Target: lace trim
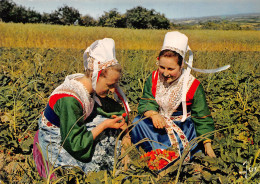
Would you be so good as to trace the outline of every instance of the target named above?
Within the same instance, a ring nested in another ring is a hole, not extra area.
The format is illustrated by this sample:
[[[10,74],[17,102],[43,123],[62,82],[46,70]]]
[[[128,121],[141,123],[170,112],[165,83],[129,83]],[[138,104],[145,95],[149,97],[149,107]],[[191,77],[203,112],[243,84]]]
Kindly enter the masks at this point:
[[[83,111],[85,115],[84,118],[85,119],[89,116],[92,111],[94,106],[94,102],[89,93],[86,89],[83,84],[76,80],[74,79],[85,76],[83,75],[85,74],[74,74],[66,77],[64,82],[53,91],[51,95],[64,93],[69,94],[74,96],[82,102],[83,106]]]
[[[183,69],[183,74],[175,81],[169,86],[166,86],[168,85],[164,83],[160,77],[158,77],[157,88],[156,101],[158,104],[160,108],[160,114],[164,115],[166,117],[170,117],[174,111],[178,108],[182,100],[182,93],[184,78],[184,73],[185,71]],[[195,79],[190,73],[188,83],[188,89],[189,89]]]
[[[114,59],[115,60],[107,61],[109,62],[101,63],[102,62],[98,61],[98,70],[101,70],[113,65],[118,64],[118,61]],[[89,57],[88,60],[88,69],[93,70],[94,70],[94,65],[95,59],[93,57]]]
[[[174,47],[168,46],[166,46],[161,49],[163,50],[168,50],[166,49],[178,52],[183,58],[185,51],[179,49]]]

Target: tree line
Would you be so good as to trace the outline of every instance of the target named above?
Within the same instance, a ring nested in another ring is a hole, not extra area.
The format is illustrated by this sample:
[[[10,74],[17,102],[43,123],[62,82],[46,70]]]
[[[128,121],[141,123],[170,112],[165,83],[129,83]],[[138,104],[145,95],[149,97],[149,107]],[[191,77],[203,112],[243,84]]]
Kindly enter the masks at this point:
[[[48,24],[69,25],[92,26],[112,27],[121,28],[149,29],[169,29],[171,26],[171,22],[166,18],[164,14],[160,14],[153,9],[149,10],[143,7],[139,6],[133,8],[128,10],[124,14],[120,14],[117,9],[113,9],[107,12],[104,12],[104,14],[96,20],[89,15],[82,16],[77,9],[66,5],[64,5],[51,13],[44,13],[42,14],[34,10],[18,5],[11,0],[0,0],[0,18],[3,22],[26,23],[44,23]]]
[[[103,15],[99,18],[95,19],[91,16],[87,14],[83,16],[80,14],[78,10],[72,7],[65,5],[56,9],[56,10],[51,13],[44,13],[42,14],[34,10],[18,5],[11,0],[0,0],[0,21],[6,22],[23,23],[43,23],[47,24],[68,25],[95,26],[121,28],[148,29],[168,29],[172,28],[180,30],[183,29],[200,29],[223,30],[259,30],[259,24],[255,25],[256,24],[245,25],[234,22],[224,20],[216,21],[198,22],[200,23],[188,25],[184,24],[175,24],[165,17],[165,15],[157,12],[153,9],[149,10],[140,6],[135,7],[126,11],[126,13],[122,14],[117,11],[117,9],[113,9],[107,12],[105,11]]]

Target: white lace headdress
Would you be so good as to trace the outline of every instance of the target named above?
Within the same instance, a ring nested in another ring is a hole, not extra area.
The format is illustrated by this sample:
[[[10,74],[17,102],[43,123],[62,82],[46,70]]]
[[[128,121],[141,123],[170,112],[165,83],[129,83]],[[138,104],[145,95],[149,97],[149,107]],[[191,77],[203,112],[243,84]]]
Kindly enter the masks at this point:
[[[105,38],[101,40],[97,40],[88,47],[85,51],[83,55],[83,59],[85,70],[89,69],[93,71],[92,78],[92,86],[95,92],[98,78],[99,71],[100,71],[110,66],[112,66],[118,64],[118,62],[116,58],[115,49],[115,43],[113,39],[109,38]],[[128,114],[130,110],[130,108],[128,104],[127,99],[125,95],[118,85],[116,85],[115,92],[116,99],[120,99],[123,103],[126,111]]]
[[[183,117],[181,121],[183,122],[186,120],[187,116],[186,98],[187,90],[188,78],[191,71],[191,69],[198,72],[207,73],[213,73],[228,69],[231,65],[227,65],[216,69],[200,69],[194,68],[192,67],[193,61],[193,54],[188,44],[188,37],[185,35],[177,31],[174,31],[166,33],[164,40],[163,45],[161,50],[171,50],[176,52],[180,54],[183,58],[182,66],[183,68],[184,62],[187,66],[187,68],[184,74],[184,78],[182,94],[182,95]],[[185,60],[185,55],[188,50],[189,52],[189,59],[187,63]]]

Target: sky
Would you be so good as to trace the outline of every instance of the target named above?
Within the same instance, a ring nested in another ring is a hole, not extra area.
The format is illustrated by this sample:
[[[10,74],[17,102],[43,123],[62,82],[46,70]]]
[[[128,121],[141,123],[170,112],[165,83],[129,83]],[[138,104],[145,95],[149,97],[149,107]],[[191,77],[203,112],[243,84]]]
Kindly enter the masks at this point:
[[[197,17],[211,16],[226,15],[241,14],[250,13],[260,13],[260,0],[13,0],[17,5],[21,5],[41,13],[51,13],[64,5],[67,5],[74,8],[78,10],[82,16],[89,15],[96,19],[102,16],[105,11],[108,12],[115,8],[122,14],[127,12],[126,11],[138,6],[141,6],[150,10],[153,9],[157,12],[165,15],[169,19],[175,19]]]

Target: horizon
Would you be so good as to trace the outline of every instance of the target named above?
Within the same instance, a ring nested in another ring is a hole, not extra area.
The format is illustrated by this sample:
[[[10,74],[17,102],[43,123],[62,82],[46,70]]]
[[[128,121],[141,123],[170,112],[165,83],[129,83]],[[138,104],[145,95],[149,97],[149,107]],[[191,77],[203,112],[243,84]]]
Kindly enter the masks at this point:
[[[209,18],[213,17],[211,18],[218,17],[226,17],[241,16],[248,16],[246,15],[250,16],[255,14],[256,15],[260,16],[260,13],[254,12],[250,13],[243,13],[229,14],[217,15],[213,15],[198,17],[192,17],[178,18],[174,20],[190,19],[194,19],[205,18]]]
[[[203,0],[162,0],[159,2],[155,0],[130,0],[126,1],[112,0],[11,0],[19,6],[21,6],[36,11],[40,13],[52,13],[60,7],[66,5],[77,9],[82,16],[89,15],[95,19],[97,19],[102,16],[105,12],[109,12],[110,10],[115,9],[121,14],[127,13],[126,11],[134,8],[140,6],[149,10],[154,9],[156,13],[164,14],[166,18],[171,19],[199,18],[205,17],[218,16],[230,16],[240,14],[260,14],[260,1],[256,0],[217,0],[213,1]]]

